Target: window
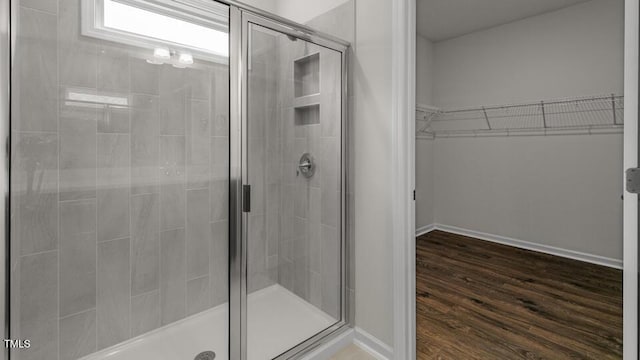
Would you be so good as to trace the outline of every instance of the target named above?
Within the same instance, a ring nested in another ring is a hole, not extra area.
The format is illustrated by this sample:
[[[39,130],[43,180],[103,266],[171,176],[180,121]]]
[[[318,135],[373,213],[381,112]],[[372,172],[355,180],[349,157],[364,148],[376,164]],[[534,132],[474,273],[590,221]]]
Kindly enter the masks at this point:
[[[83,0],[82,31],[83,35],[149,49],[148,62],[153,63],[170,63],[181,68],[193,64],[193,58],[226,63],[228,59],[228,9],[213,2],[194,0],[183,0],[177,1],[159,0]]]

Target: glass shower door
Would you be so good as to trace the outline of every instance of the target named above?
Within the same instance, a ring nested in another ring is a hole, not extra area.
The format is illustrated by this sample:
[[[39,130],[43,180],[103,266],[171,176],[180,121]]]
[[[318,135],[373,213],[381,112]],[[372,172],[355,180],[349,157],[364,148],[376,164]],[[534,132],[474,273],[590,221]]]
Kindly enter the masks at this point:
[[[246,282],[247,360],[272,359],[284,354],[288,356],[301,349],[298,345],[341,322],[343,302],[342,199],[342,69],[343,53],[278,31],[277,24],[250,18],[245,22],[248,36],[246,40],[247,51],[245,64],[246,80],[245,119],[243,133],[245,156],[242,176],[244,185],[250,186],[250,210],[243,215],[244,245],[246,249]]]
[[[216,351],[218,359],[228,359],[228,196],[229,80],[228,41],[229,5],[209,1],[97,0],[61,0],[57,1],[13,1],[13,45],[11,133],[11,337],[31,340],[29,349],[11,349],[11,359],[164,359],[192,359],[201,351]]]

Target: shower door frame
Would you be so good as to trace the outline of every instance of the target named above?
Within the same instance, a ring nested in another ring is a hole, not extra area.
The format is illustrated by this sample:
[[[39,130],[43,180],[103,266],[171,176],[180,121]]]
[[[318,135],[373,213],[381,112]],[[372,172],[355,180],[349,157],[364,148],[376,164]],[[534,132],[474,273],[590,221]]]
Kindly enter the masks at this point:
[[[341,268],[340,299],[340,319],[334,324],[301,343],[297,344],[277,357],[276,359],[299,358],[351,327],[349,303],[347,298],[348,264],[350,257],[347,244],[348,238],[347,196],[348,184],[347,172],[348,156],[347,151],[348,123],[348,51],[350,44],[342,40],[316,31],[307,27],[234,1],[221,1],[230,5],[230,50],[229,54],[230,72],[230,141],[229,238],[229,349],[230,359],[246,360],[247,356],[247,253],[248,213],[243,211],[243,204],[246,199],[243,194],[243,185],[248,185],[248,88],[249,84],[246,70],[249,48],[249,28],[252,23],[341,53],[341,157],[340,172],[341,185],[340,264]]]

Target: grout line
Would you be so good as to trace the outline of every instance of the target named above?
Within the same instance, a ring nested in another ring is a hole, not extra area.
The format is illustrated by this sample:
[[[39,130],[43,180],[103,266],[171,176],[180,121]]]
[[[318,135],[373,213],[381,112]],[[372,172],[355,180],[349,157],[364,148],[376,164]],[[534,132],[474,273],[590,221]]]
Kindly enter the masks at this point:
[[[130,196],[131,197],[144,197],[156,195],[159,196],[159,193],[157,192],[145,192],[143,193],[134,193],[136,194],[131,193]]]
[[[188,314],[188,291],[187,287],[188,277],[188,230],[187,226],[188,222],[187,216],[188,216],[188,195],[187,186],[188,180],[187,167],[188,169],[187,160],[187,143],[189,136],[188,137],[187,124],[190,119],[187,119],[187,117],[191,104],[187,94],[191,95],[191,91],[186,91],[182,94],[182,98],[185,104],[182,122],[183,127],[185,132],[182,153],[182,161],[184,169],[184,178],[183,182],[184,190],[183,192],[184,200],[184,256],[182,260],[184,261],[184,310],[183,319]],[[187,90],[187,84],[184,84],[184,89]]]
[[[60,166],[61,162],[60,155],[61,142],[60,129],[60,76],[60,53],[59,46],[60,23],[59,15],[55,14],[56,24],[56,83],[55,90],[56,104],[57,148],[57,185],[56,208],[57,218],[56,222],[57,228],[57,248],[60,249],[60,196]],[[61,348],[60,340],[61,336],[60,329],[60,251],[58,251],[57,258],[57,301],[57,320],[58,324],[57,355],[58,359],[60,358]],[[60,11],[60,6],[58,2],[56,2],[56,10],[58,14]]]
[[[158,251],[159,255],[158,264],[158,286],[159,300],[158,323],[160,327],[163,325],[163,295],[165,291],[162,285],[163,275],[163,265],[162,230],[163,224],[162,220],[163,198],[163,182],[161,177],[162,157],[161,159],[162,149],[162,144],[161,129],[158,128],[156,148],[157,152],[155,179],[157,181],[158,191],[157,231]],[[160,93],[160,81],[158,81],[158,94],[154,95],[157,101],[154,109],[154,114],[155,120],[159,120],[160,116],[161,108],[160,104],[161,100]],[[158,73],[162,73],[162,68],[160,68]]]
[[[129,147],[129,219],[129,284],[129,334],[128,338],[133,337],[133,326],[134,326],[132,305],[133,299],[133,284],[134,250],[135,233],[133,229],[133,222],[132,217],[134,216],[132,207],[133,191],[133,151],[134,142],[132,118],[133,113],[133,109],[129,108],[128,113]],[[130,51],[125,51],[126,56],[127,78],[128,98],[132,98],[131,89],[131,62]]]
[[[167,229],[165,230],[159,230],[159,233],[170,232],[176,231],[179,230],[184,230],[186,236],[186,226],[182,226],[180,227]]]
[[[95,306],[96,310],[95,317],[95,345],[93,351],[98,351],[99,347],[99,333],[100,325],[98,321],[99,319],[99,308],[98,310],[100,287],[99,280],[99,266],[100,262],[99,255],[99,249],[100,245],[98,233],[98,225],[99,219],[98,215],[99,203],[99,199],[98,194],[100,190],[98,187],[99,171],[98,159],[99,157],[99,148],[98,117],[97,110],[95,110],[94,118],[95,120],[95,164],[95,180],[94,184],[95,192],[95,240],[96,244],[95,249],[95,284],[96,288],[95,299]],[[97,91],[98,76],[97,73],[98,71],[96,67],[95,82],[96,80],[96,93]],[[97,44],[96,46],[96,58],[97,56]]]
[[[98,199],[95,197],[89,197],[85,198],[69,199],[62,200],[58,200],[58,203],[61,204],[66,204],[73,203],[77,202],[78,203],[85,202],[89,202],[93,201],[94,202]]]
[[[21,259],[27,257],[35,256],[49,253],[58,251],[58,249],[52,249],[48,250],[32,253],[22,255],[18,255]]]
[[[59,9],[58,10],[57,9],[58,13],[54,13],[49,11],[36,8],[27,6],[28,5],[19,4],[19,6],[18,7],[23,9],[33,11],[44,14],[52,16],[55,16],[57,19],[58,17]],[[58,3],[57,6],[59,8],[59,5]]]
[[[149,290],[132,296],[132,298],[140,297],[143,296],[147,296],[155,292],[159,292],[159,288],[154,289],[150,290]]]
[[[97,241],[97,244],[101,244],[116,241],[121,240],[125,240],[130,239],[131,236],[128,236],[124,237],[110,239],[102,240]]]
[[[75,313],[68,314],[61,317],[60,316],[60,320],[61,320],[75,316],[81,314],[86,313],[91,311],[95,311],[97,310],[95,306],[90,308],[75,312]]]
[[[58,131],[49,131],[29,130],[23,130],[17,129],[19,130],[13,130],[11,131],[18,134],[29,135],[58,135]]]

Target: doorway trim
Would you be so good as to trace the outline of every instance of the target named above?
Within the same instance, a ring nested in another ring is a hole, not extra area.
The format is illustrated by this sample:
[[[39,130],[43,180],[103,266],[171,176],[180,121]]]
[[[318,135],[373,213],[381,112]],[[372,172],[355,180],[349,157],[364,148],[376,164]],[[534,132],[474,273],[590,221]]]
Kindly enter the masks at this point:
[[[393,225],[392,236],[393,256],[394,302],[393,306],[394,318],[394,342],[393,346],[395,359],[416,359],[415,278],[415,203],[414,199],[415,179],[415,82],[416,12],[416,0],[394,0],[392,6],[392,118],[392,166],[390,170],[392,175],[392,201]]]
[[[638,231],[638,195],[627,192],[624,193],[623,231],[623,335],[623,359],[629,360],[638,358]],[[624,92],[625,96],[624,119],[624,164],[623,169],[638,167],[638,66],[639,28],[640,8],[637,0],[625,0],[625,26],[624,63]]]

